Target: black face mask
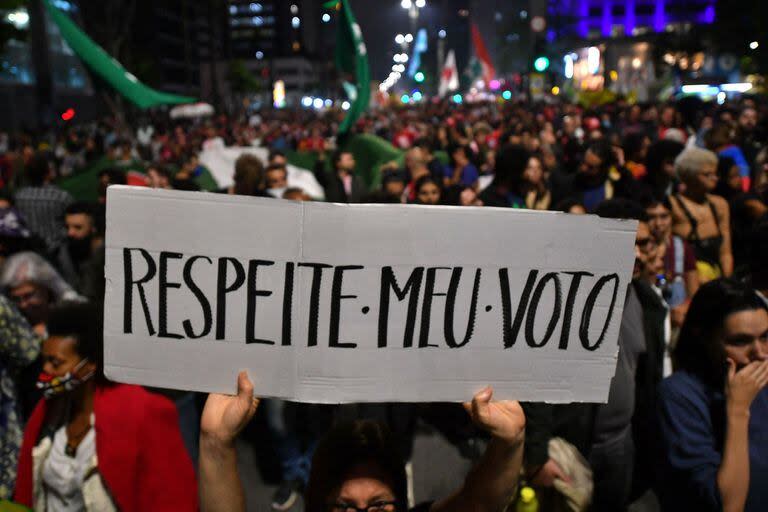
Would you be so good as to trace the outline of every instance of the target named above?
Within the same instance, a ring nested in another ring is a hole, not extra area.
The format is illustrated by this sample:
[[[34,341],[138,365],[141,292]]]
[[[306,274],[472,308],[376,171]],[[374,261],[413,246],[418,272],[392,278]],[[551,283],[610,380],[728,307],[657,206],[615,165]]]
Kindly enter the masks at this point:
[[[92,243],[92,236],[89,236],[83,239],[77,239],[69,237],[67,239],[67,245],[68,251],[73,260],[78,261],[82,261],[86,259],[90,256]]]

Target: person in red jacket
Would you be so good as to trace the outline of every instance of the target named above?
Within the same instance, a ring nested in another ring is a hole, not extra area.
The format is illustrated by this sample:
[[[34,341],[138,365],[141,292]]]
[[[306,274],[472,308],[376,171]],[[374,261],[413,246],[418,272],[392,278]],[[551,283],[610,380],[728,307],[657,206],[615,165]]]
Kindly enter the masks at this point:
[[[192,462],[184,446],[178,424],[177,412],[171,401],[137,386],[111,383],[101,375],[102,325],[95,308],[87,304],[65,302],[52,311],[48,325],[49,337],[44,341],[42,350],[43,370],[37,383],[45,398],[38,403],[26,427],[19,460],[15,499],[19,503],[41,511],[60,510],[110,511],[114,510],[197,511],[197,484]]]

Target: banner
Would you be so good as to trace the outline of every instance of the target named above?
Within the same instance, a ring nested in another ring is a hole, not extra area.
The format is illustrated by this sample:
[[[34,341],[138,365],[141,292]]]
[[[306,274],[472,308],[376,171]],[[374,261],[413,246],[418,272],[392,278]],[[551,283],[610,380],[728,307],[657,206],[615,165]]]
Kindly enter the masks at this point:
[[[266,164],[269,154],[269,150],[265,148],[244,146],[226,147],[222,145],[211,144],[198,154],[200,163],[206,167],[220,188],[225,188],[230,186],[234,183],[233,178],[236,160],[244,153],[253,154]],[[288,187],[299,187],[314,199],[324,199],[324,191],[311,171],[289,164],[286,166]]]
[[[108,189],[106,269],[105,373],[111,380],[166,388],[234,393],[239,370],[248,370],[258,395],[308,402],[461,401],[488,384],[495,388],[495,398],[558,402],[606,402],[617,359],[619,325],[634,258],[635,222],[512,209],[391,205],[341,205],[123,187]]]

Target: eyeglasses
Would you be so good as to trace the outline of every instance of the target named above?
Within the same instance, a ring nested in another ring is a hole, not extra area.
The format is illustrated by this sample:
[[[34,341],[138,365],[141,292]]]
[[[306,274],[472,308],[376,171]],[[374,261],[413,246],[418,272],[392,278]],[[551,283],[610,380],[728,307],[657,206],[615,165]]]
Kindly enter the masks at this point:
[[[396,512],[396,501],[378,501],[365,507],[360,508],[350,504],[342,503],[336,503],[329,505],[329,512]]]

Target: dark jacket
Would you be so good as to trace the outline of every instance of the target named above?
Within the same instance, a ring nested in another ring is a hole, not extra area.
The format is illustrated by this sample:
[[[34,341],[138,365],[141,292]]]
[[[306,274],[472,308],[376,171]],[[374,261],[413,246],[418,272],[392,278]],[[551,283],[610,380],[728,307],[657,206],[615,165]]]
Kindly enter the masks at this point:
[[[632,422],[635,457],[632,497],[637,498],[652,486],[654,475],[654,456],[657,440],[654,434],[654,429],[658,388],[663,378],[663,368],[666,345],[665,340],[664,325],[667,313],[661,297],[647,283],[636,281],[633,285],[643,309],[643,323],[647,350],[639,357],[636,376],[635,411]]]
[[[563,200],[568,199],[573,199],[577,201],[581,204],[586,204],[585,194],[592,186],[587,181],[587,176],[577,172],[573,174],[563,175],[559,181],[552,180],[552,204],[557,204]],[[612,168],[602,183],[610,182],[613,193],[611,197],[605,197],[605,199],[620,198],[638,201],[642,200],[642,191],[633,176],[626,169],[620,168]]]
[[[561,437],[575,446],[585,457],[589,457],[594,439],[595,418],[600,404],[560,404],[526,403],[523,406],[526,416],[525,462],[527,466],[539,466],[548,460],[548,441],[554,437]],[[652,425],[654,401],[658,385],[662,378],[664,349],[664,327],[665,311],[660,298],[647,284],[634,280],[631,285],[634,289],[643,310],[643,325],[646,342],[646,351],[639,359],[636,371],[636,401],[633,425]],[[645,446],[651,442],[646,433],[653,430],[649,427],[637,427],[647,430],[634,438]],[[646,470],[646,457],[636,457]]]
[[[318,160],[315,165],[313,171],[317,180],[324,189],[325,195],[325,200],[329,202],[346,203],[359,203],[367,193],[368,189],[362,179],[358,176],[353,174],[352,179],[351,193],[348,195],[345,190],[343,181],[336,172],[326,171],[324,160]]]

